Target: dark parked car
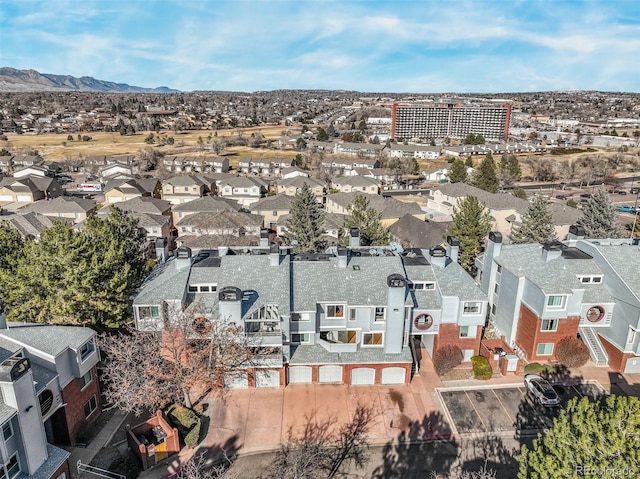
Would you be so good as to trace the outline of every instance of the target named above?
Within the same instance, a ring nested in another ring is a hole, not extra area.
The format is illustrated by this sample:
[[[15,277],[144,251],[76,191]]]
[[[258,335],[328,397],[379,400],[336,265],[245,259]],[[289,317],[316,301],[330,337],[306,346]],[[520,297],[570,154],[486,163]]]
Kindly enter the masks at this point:
[[[592,198],[593,195],[589,193],[584,193],[580,195],[580,197],[585,198]]]
[[[619,195],[627,195],[627,192],[624,190],[621,190],[617,192]]]
[[[568,196],[564,195],[556,195],[556,198],[560,200],[567,200],[568,198]]]
[[[526,374],[524,380],[524,382],[527,389],[536,403],[543,406],[560,406],[560,401],[559,396],[549,382],[540,376],[533,374]]]
[[[632,194],[636,194],[640,193],[640,188],[634,188],[636,187],[632,188],[631,187],[630,192]]]

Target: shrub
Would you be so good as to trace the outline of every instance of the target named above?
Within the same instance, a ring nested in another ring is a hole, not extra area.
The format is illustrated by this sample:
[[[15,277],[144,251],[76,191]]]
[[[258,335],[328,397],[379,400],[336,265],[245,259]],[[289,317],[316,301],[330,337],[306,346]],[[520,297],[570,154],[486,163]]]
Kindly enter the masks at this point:
[[[173,404],[166,409],[166,414],[178,430],[184,441],[185,445],[190,448],[195,447],[198,443],[200,432],[201,421],[199,416],[192,410],[177,404]]]
[[[555,366],[548,364],[542,364],[535,362],[527,364],[524,368],[524,372],[528,374],[547,375],[555,373]]]
[[[462,362],[462,353],[459,347],[452,345],[447,345],[435,351],[433,358],[434,367],[437,374],[441,375],[445,374],[457,366]]]
[[[493,373],[492,368],[487,358],[483,356],[473,356],[471,359],[473,370],[474,376],[476,379],[487,380],[491,378]]]
[[[559,363],[569,368],[577,368],[583,366],[590,358],[590,354],[586,345],[579,338],[566,337],[559,341],[556,346],[556,358]]]

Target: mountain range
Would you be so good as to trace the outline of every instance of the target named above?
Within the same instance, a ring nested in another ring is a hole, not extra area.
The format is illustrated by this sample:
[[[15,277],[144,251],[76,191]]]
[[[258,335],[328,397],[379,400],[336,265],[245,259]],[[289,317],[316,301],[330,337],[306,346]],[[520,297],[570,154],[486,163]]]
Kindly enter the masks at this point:
[[[0,67],[0,92],[29,92],[52,91],[78,91],[148,93],[177,93],[181,91],[162,86],[155,88],[148,88],[101,80],[85,76],[79,78],[68,75],[60,75],[40,73],[32,69],[20,70],[9,67]]]

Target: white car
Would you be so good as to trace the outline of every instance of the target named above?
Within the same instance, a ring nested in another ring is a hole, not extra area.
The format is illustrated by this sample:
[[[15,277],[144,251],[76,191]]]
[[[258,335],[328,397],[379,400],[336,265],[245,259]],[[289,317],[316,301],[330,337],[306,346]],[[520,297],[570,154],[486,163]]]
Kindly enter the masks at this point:
[[[536,374],[526,374],[524,380],[525,385],[537,404],[544,406],[560,406],[560,400],[558,394],[547,380]]]

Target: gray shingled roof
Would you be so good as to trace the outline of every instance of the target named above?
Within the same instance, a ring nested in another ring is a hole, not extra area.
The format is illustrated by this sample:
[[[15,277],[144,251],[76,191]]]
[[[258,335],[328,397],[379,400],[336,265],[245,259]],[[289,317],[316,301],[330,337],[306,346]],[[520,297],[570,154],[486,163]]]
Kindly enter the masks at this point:
[[[30,479],[50,479],[59,467],[69,458],[70,454],[69,452],[63,449],[47,443],[47,459],[33,475],[27,477]]]
[[[241,188],[262,187],[265,185],[265,181],[260,181],[255,178],[244,176],[239,176],[231,178],[220,181],[220,187],[229,186],[236,188],[240,187]]]
[[[369,200],[369,206],[377,211],[381,214],[382,219],[400,218],[406,214],[416,215],[425,213],[417,203],[413,202],[403,202],[390,197],[385,197],[375,194],[370,194],[359,192],[353,192],[351,193],[336,193],[328,195],[327,199],[332,201],[344,208],[348,208],[355,200],[356,196],[363,196]]]
[[[233,211],[239,211],[240,207],[239,203],[237,201],[227,198],[212,196],[204,196],[204,197],[192,200],[186,203],[175,205],[171,210],[175,212],[210,212]]]
[[[367,187],[372,186],[379,186],[380,182],[374,178],[363,176],[355,175],[353,176],[348,176],[338,177],[331,180],[333,185],[338,185],[343,186],[345,185],[362,187],[361,186]]]
[[[246,235],[238,237],[226,235],[211,235],[206,234],[202,235],[180,235],[178,240],[182,246],[186,246],[194,250],[216,249],[220,246],[259,246],[260,240],[259,236],[250,235]]]
[[[311,188],[318,186],[326,187],[326,183],[322,181],[312,177],[299,177],[287,178],[282,178],[277,180],[277,185],[281,187],[287,187],[292,186],[298,188],[302,188],[305,183]]]
[[[142,286],[139,292],[134,299],[134,305],[157,305],[161,304],[163,300],[175,300],[182,301],[189,277],[190,267],[185,267],[179,270],[176,266],[176,261],[173,259],[166,263],[155,268]]]
[[[412,363],[412,358],[411,353],[409,348],[403,348],[402,352],[397,354],[384,354],[384,348],[361,348],[356,352],[351,352],[333,353],[328,351],[320,345],[300,345],[291,347],[292,352],[290,360],[290,365],[319,364],[352,364],[356,363],[365,364],[388,363]]]
[[[35,324],[11,326],[7,329],[0,329],[0,336],[15,343],[39,350],[44,353],[55,357],[69,348],[78,349],[97,334],[91,328],[83,327]]]
[[[195,185],[200,186],[207,183],[198,177],[194,175],[178,175],[170,178],[164,181],[164,183],[170,184],[174,186],[191,186]]]
[[[472,278],[457,262],[453,262],[448,259],[445,268],[434,266],[433,268],[437,281],[437,285],[443,296],[457,297],[462,301],[487,301],[486,296]]]
[[[179,220],[177,226],[189,226],[201,229],[220,229],[234,226],[236,227],[261,228],[264,219],[263,216],[237,211],[224,211],[220,212],[200,212],[189,215]]]
[[[346,268],[338,268],[338,257],[333,257],[326,261],[294,261],[293,268],[293,305],[295,311],[315,311],[317,303],[331,301],[348,300],[350,304],[364,306],[386,304],[388,287],[386,281],[390,274],[404,274],[401,258],[394,256],[372,257],[364,256],[351,256]],[[356,271],[353,266],[360,267]]]
[[[161,215],[170,211],[172,204],[168,201],[146,196],[140,196],[129,199],[123,202],[119,202],[112,205],[110,204],[99,210],[99,214],[104,211],[108,211],[110,206],[115,206],[124,211],[129,211],[137,213],[145,213],[155,215]]]
[[[32,212],[28,212],[23,214],[19,213],[0,217],[0,222],[3,222],[7,223],[16,229],[23,238],[32,237],[38,238],[45,229],[51,227],[55,221],[62,221],[70,225],[72,224],[72,220],[67,218],[56,217],[51,217],[37,213]]]
[[[527,244],[525,245],[503,245],[500,254],[496,259],[497,263],[519,277],[526,276],[529,281],[538,286],[545,294],[569,294],[575,289],[588,289],[577,278],[577,274],[602,274],[602,271],[592,259],[567,259],[562,256],[548,261],[543,260],[542,244]],[[637,268],[635,274],[637,275]]]
[[[27,206],[22,210],[26,212],[34,212],[43,214],[52,213],[87,213],[96,207],[96,202],[92,200],[87,199],[64,197],[60,196],[51,200],[46,200],[38,201]]]
[[[638,246],[624,245],[599,245],[591,242],[600,253],[606,262],[610,264],[619,276],[625,283],[640,302],[640,273],[638,270],[638,264],[640,264],[640,249]]]
[[[403,245],[408,246],[427,249],[442,243],[449,227],[454,222],[433,222],[421,220],[410,214],[406,214],[396,222],[389,226],[389,230],[393,236],[397,238]]]
[[[13,417],[17,412],[17,410],[3,402],[2,398],[0,398],[0,424],[3,424]],[[46,478],[49,479],[50,476]]]
[[[250,206],[251,211],[263,211],[284,210],[289,211],[292,203],[293,203],[294,197],[282,193],[276,195],[264,198],[255,203]]]

